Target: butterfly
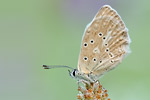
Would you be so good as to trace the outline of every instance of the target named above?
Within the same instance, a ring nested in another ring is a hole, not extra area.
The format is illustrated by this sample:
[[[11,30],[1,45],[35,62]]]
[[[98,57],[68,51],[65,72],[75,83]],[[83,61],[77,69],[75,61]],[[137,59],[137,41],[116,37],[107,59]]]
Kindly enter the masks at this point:
[[[79,57],[77,69],[74,69],[68,66],[53,66],[43,65],[44,68],[47,69],[64,67],[73,69],[71,70],[73,71],[69,71],[70,76],[77,79],[77,80],[81,80],[89,82],[94,82],[98,80],[103,74],[115,68],[116,68],[117,65],[122,62],[122,61],[127,54],[130,53],[130,49],[129,46],[131,41],[128,33],[128,30],[125,25],[123,21],[117,12],[117,11],[112,8],[108,5],[104,5],[98,12],[90,24],[89,23],[85,29],[81,45],[81,49]]]

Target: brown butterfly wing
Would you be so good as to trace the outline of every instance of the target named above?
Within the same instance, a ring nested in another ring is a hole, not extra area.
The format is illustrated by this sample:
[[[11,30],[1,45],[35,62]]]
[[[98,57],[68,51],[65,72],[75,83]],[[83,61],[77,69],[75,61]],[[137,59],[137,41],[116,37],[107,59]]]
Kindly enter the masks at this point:
[[[95,76],[99,76],[112,69],[118,64],[121,62],[124,57],[129,51],[129,47],[130,39],[128,34],[127,29],[125,25],[120,17],[115,10],[110,7],[111,6],[105,5],[107,6],[103,6],[96,15],[93,20],[87,27],[84,33],[82,42],[81,47],[81,49],[78,64],[78,70],[83,73],[87,74],[91,73]]]

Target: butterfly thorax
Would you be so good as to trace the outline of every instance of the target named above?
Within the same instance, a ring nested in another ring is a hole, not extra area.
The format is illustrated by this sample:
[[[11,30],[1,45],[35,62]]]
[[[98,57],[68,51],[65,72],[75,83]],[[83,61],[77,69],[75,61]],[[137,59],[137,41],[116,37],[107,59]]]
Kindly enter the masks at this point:
[[[76,80],[80,81],[84,80],[82,81],[95,82],[96,81],[95,77],[90,73],[88,74],[82,73],[77,70],[78,69],[73,69],[71,73],[70,71],[69,73],[72,78],[78,79]]]

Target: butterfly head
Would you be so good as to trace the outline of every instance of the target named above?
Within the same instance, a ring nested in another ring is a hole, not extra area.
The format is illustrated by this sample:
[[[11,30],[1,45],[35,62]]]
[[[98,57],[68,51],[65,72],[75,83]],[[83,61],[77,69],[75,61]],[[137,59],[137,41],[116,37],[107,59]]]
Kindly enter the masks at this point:
[[[84,81],[89,82],[95,82],[96,81],[92,75],[90,74],[81,73],[81,72],[76,69],[71,70],[73,71],[67,70],[69,71],[69,75],[73,78],[75,79]]]
[[[68,70],[69,71],[69,75],[73,78],[78,78],[76,77],[80,74],[79,73],[77,69],[73,69],[72,71]]]

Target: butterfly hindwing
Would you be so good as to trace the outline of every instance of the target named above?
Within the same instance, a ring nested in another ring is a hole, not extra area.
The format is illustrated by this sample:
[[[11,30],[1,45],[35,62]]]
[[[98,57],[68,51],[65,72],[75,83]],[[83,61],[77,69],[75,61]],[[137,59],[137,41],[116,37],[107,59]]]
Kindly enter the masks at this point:
[[[113,9],[109,6],[105,5],[107,6],[103,6],[96,15],[93,20],[87,27],[85,30],[83,37],[79,59],[78,64],[78,70],[83,73],[87,74],[91,73],[96,76],[99,76],[112,69],[118,64],[120,63],[129,50],[128,48],[129,48],[130,39],[128,35],[128,31],[124,23],[121,18],[114,9]]]

